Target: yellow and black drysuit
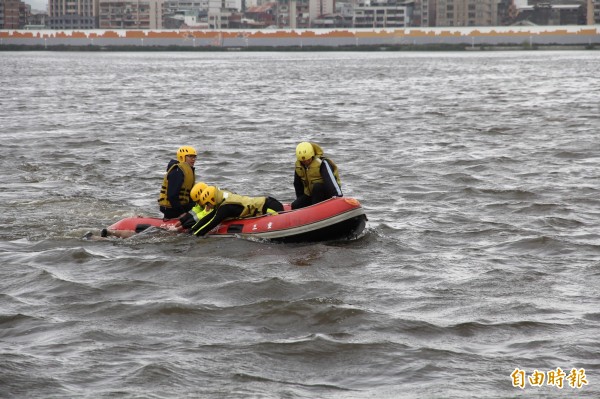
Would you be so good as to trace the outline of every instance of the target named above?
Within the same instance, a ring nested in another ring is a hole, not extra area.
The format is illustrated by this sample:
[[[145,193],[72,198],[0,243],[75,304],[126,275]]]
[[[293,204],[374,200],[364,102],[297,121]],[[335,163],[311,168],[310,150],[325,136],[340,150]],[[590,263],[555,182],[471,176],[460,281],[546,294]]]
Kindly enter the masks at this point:
[[[225,220],[237,218],[244,218],[262,215],[268,213],[284,211],[283,205],[277,200],[271,197],[249,197],[240,195],[226,191],[218,190],[215,207],[207,211],[200,220],[190,227],[190,231],[197,236],[202,236],[206,234]],[[189,218],[184,217],[180,219],[183,226],[190,225]]]
[[[160,209],[166,219],[176,218],[192,209],[195,204],[190,197],[190,192],[195,183],[195,168],[191,167],[188,163],[182,162],[172,159],[167,166],[167,172],[163,180],[158,201]]]
[[[334,162],[323,155],[323,151],[319,145],[315,143],[311,143],[315,154],[312,161],[308,166],[304,166],[300,161],[296,161],[295,167],[294,182],[295,193],[297,198],[292,204],[292,209],[296,209],[312,205],[330,198],[343,196],[341,188],[341,181],[339,176],[338,169]]]

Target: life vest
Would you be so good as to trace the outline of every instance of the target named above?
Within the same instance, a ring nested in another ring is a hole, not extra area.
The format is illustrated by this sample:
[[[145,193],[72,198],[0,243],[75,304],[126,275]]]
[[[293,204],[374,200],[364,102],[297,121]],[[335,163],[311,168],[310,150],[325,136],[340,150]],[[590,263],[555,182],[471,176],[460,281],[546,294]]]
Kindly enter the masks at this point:
[[[237,205],[241,205],[245,208],[239,216],[239,218],[251,217],[263,214],[263,208],[265,204],[266,197],[250,197],[232,193],[230,192],[222,191],[222,200],[218,205],[233,204]]]
[[[327,160],[327,162],[331,168],[334,176],[339,186],[341,186],[341,181],[338,172],[338,168],[332,160],[323,156],[323,152],[320,146],[314,143],[311,143],[315,152],[315,156],[310,164],[306,167],[297,160],[295,164],[295,171],[302,180],[304,187],[304,194],[308,196],[312,196],[313,187],[315,183],[323,183],[323,178],[321,174],[320,169],[323,160]]]
[[[207,215],[209,213],[207,209],[204,207],[198,204],[196,204],[189,212],[196,222],[197,222]]]
[[[184,180],[178,195],[180,204],[183,205],[187,204],[191,201],[190,196],[190,192],[195,182],[195,175],[194,171],[188,163],[182,162],[174,163],[168,170],[164,177],[158,201],[159,205],[169,208],[173,207],[167,197],[168,185],[168,176],[174,168],[178,167],[184,173]]]

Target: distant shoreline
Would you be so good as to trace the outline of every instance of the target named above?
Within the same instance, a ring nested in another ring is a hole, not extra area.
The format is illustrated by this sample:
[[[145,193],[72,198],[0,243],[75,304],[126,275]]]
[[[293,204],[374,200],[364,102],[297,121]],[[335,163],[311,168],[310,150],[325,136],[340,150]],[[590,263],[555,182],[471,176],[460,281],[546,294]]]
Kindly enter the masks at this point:
[[[600,26],[568,26],[498,27],[468,27],[373,29],[231,30],[22,30],[0,30],[0,50],[108,51],[455,51],[560,50],[592,50],[600,47]]]
[[[281,46],[275,47],[256,46],[250,47],[196,47],[174,46],[127,46],[119,45],[97,46],[88,45],[84,46],[62,45],[49,46],[39,45],[14,45],[0,45],[0,51],[62,51],[66,52],[73,51],[104,52],[168,52],[172,51],[185,52],[292,52],[425,52],[488,51],[567,51],[600,50],[600,45],[536,45],[532,46],[522,45],[488,45],[476,46],[454,45],[424,45],[414,46],[410,45],[388,46],[377,45],[355,46],[295,46],[285,47]]]

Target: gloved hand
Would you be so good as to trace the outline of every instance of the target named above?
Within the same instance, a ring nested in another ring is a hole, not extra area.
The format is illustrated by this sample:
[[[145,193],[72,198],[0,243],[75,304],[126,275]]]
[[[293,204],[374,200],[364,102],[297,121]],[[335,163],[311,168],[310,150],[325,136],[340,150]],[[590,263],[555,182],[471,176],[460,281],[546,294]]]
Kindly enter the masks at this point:
[[[195,225],[196,221],[190,212],[186,213],[178,219],[180,220],[181,226],[187,229],[188,229]]]

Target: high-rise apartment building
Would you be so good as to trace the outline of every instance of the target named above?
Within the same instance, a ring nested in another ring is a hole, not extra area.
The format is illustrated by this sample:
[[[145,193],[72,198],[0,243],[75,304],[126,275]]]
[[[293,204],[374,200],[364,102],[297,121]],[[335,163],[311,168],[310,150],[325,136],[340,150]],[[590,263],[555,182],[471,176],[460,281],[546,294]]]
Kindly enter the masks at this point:
[[[99,0],[99,29],[163,29],[163,0]]]
[[[600,23],[600,0],[587,0],[587,9],[586,22],[588,25],[592,25]]]
[[[354,14],[353,19],[352,26],[356,28],[377,28],[400,27],[405,27],[410,25],[414,7],[413,2],[405,3],[398,0],[357,0],[353,10]]]
[[[420,26],[424,27],[435,26],[436,16],[436,11],[435,7],[436,3],[436,0],[416,0],[414,4],[414,14],[419,13],[417,23],[411,26]]]
[[[0,0],[0,29],[19,29],[22,23],[20,15],[21,15],[20,9],[23,3],[19,0]]]
[[[91,0],[48,0],[48,24],[51,29],[93,29],[98,27],[98,5],[97,1]]]
[[[331,14],[335,13],[335,0],[309,0],[309,19],[311,22],[324,15]]]
[[[194,11],[207,10],[209,7],[209,0],[165,0],[163,4],[163,14],[169,14],[184,10],[185,11]]]
[[[436,26],[491,26],[498,25],[498,0],[438,0],[436,7]]]

